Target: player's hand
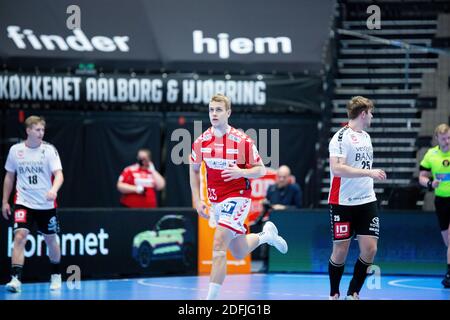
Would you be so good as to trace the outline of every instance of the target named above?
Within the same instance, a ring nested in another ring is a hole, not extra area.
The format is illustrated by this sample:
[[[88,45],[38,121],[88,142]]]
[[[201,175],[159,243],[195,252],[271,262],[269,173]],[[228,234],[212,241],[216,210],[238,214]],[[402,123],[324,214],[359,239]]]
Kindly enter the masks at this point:
[[[207,213],[207,206],[204,201],[198,200],[196,204],[196,208],[198,215],[206,219],[209,219],[209,215]]]
[[[434,189],[438,188],[439,184],[440,184],[441,180],[433,180],[431,186],[432,184],[432,188]]]
[[[57,196],[57,192],[52,189],[50,189],[47,193],[46,195],[46,199],[49,201],[53,201],[56,200]]]
[[[375,179],[376,180],[385,180],[387,176],[386,177],[386,173],[383,170],[379,169],[372,169],[369,174],[371,178]]]
[[[145,192],[145,188],[143,186],[139,185],[137,185],[136,188],[136,193],[139,194],[143,194]]]
[[[243,177],[243,169],[240,168],[236,165],[238,164],[230,164],[228,168],[227,168],[222,171],[221,175],[224,180],[224,182],[226,182]]]
[[[11,211],[9,203],[3,203],[2,206],[2,213],[3,217],[7,220],[9,220],[9,216],[11,215]]]

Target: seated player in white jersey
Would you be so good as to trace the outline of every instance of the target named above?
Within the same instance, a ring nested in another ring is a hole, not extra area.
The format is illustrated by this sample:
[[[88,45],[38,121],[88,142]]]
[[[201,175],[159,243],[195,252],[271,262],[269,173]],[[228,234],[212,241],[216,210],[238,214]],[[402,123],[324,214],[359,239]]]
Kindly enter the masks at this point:
[[[45,119],[35,116],[30,116],[25,121],[27,139],[23,142],[13,145],[10,149],[5,166],[6,172],[3,189],[2,208],[3,217],[8,220],[11,213],[11,208],[9,204],[9,199],[13,189],[15,176],[17,177],[16,186],[16,192],[14,204],[14,243],[12,255],[11,280],[5,287],[9,292],[20,292],[22,272],[24,261],[24,251],[28,234],[36,223],[39,232],[43,235],[49,251],[49,258],[51,265],[51,279],[50,290],[57,290],[61,288],[61,274],[60,267],[61,253],[57,237],[59,230],[59,224],[56,209],[56,202],[57,194],[63,182],[63,176],[61,162],[57,151],[55,147],[43,141],[45,130]]]
[[[231,105],[228,97],[221,94],[215,94],[209,104],[209,116],[212,126],[207,130],[193,143],[191,156],[190,175],[190,183],[198,214],[202,217],[214,221],[216,226],[214,237],[212,259],[212,267],[208,294],[206,299],[210,300],[217,299],[226,275],[227,264],[226,257],[228,248],[236,259],[242,259],[260,245],[266,243],[276,247],[283,255],[289,250],[286,241],[278,235],[278,230],[272,222],[267,222],[260,234],[247,234],[248,228],[244,223],[251,207],[251,191],[249,179],[264,176],[266,169],[253,142],[248,136],[232,127],[227,123],[231,113]],[[206,165],[208,198],[212,205],[207,216],[207,204],[200,199],[200,177],[199,172],[202,161]]]
[[[360,250],[360,255],[355,265],[352,279],[348,288],[346,299],[351,300],[359,300],[359,294],[367,275],[367,270],[373,262],[377,249],[377,242],[379,235],[379,219],[377,211],[376,198],[373,185],[373,179],[382,180],[386,179],[385,171],[378,169],[372,169],[373,159],[373,150],[369,134],[362,129],[370,127],[374,107],[372,101],[360,96],[352,98],[347,105],[347,110],[349,122],[334,135],[329,144],[330,164],[330,189],[328,202],[330,206],[330,218],[332,230],[333,250],[329,262],[330,300],[338,300],[340,295],[339,286],[344,270],[345,263],[352,237],[356,234]]]

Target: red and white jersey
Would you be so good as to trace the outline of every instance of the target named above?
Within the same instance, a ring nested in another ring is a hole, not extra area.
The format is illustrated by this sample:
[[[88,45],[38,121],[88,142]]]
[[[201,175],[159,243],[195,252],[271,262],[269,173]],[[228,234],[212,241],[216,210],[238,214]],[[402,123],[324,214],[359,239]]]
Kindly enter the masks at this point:
[[[226,134],[219,138],[214,135],[212,126],[193,142],[191,156],[191,163],[198,164],[205,163],[206,169],[208,198],[210,202],[215,203],[221,202],[230,197],[242,197],[251,198],[251,188],[249,180],[244,178],[240,178],[225,182],[221,175],[222,171],[231,165],[237,164],[239,168],[250,168],[260,162],[260,157],[256,147],[250,137],[244,133],[232,127],[229,128]]]
[[[123,194],[121,197],[120,202],[124,205],[131,208],[153,208],[157,207],[157,202],[155,190],[155,183],[152,171],[150,168],[141,168],[138,163],[125,168],[122,172],[119,178],[119,181],[128,184],[136,186],[142,186],[146,191],[142,194],[134,194],[136,193]]]
[[[61,162],[56,148],[51,144],[44,142],[37,148],[30,148],[25,145],[25,141],[14,145],[10,148],[5,167],[6,170],[16,174],[16,189],[15,204],[19,204],[27,207],[31,209],[44,210],[52,209],[57,206],[55,201],[47,201],[46,196],[52,185],[54,171],[62,170]]]
[[[345,126],[334,135],[329,144],[329,153],[330,157],[344,158],[347,165],[356,168],[371,170],[373,161],[373,149],[370,137],[364,130],[360,132],[352,130],[349,126]],[[369,177],[347,178],[334,176],[330,168],[330,190],[328,200],[329,204],[346,205],[358,205],[376,201],[373,179]]]

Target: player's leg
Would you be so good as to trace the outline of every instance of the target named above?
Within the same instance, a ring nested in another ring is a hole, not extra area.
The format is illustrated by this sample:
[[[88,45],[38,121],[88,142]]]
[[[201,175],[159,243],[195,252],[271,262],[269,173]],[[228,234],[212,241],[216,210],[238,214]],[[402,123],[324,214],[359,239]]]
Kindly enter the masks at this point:
[[[340,293],[339,288],[343,273],[344,273],[345,263],[348,253],[350,245],[350,239],[345,240],[335,241],[333,243],[332,253],[330,259],[329,258],[328,270],[330,285],[330,294],[329,296],[331,300],[339,299]]]
[[[55,209],[41,211],[38,218],[36,215],[36,219],[38,226],[38,230],[43,236],[49,251],[49,259],[51,268],[50,290],[56,290],[60,289],[62,284],[61,273],[61,251],[60,246],[57,235],[59,231],[59,223],[57,215]]]
[[[16,205],[14,211],[14,240],[11,263],[11,281],[6,285],[6,289],[11,292],[20,292],[21,288],[22,272],[25,259],[24,253],[28,235],[30,231],[33,224],[33,210],[20,205]]]
[[[448,231],[450,227],[450,198],[435,197],[435,204],[436,212],[443,240],[447,248],[447,271],[442,281],[442,285],[446,288],[450,288],[450,245],[449,247],[450,241],[450,236]]]
[[[231,241],[229,248],[233,256],[237,259],[242,259],[249,254],[259,246],[266,243],[277,248],[277,250],[284,254],[288,252],[288,246],[286,242],[282,237],[278,235],[278,231],[276,227],[272,222],[267,221],[264,226],[262,232],[243,235],[238,236]]]
[[[230,243],[229,248],[234,258],[239,259],[243,259],[250,253],[260,245],[260,238],[258,234],[253,233],[246,235],[240,235],[233,239]]]
[[[442,236],[445,243],[447,247],[447,272],[442,281],[443,286],[446,288],[450,288],[450,245],[449,247],[450,239],[450,233],[448,232],[450,228],[450,223],[447,229],[448,230],[441,231]]]
[[[353,276],[350,283],[349,288],[347,292],[347,297],[356,299],[359,299],[359,293],[362,287],[367,276],[368,269],[373,263],[377,250],[377,243],[378,239],[372,236],[358,235],[358,241],[360,249],[360,255],[358,259],[355,264],[354,269]]]
[[[344,272],[346,259],[348,254],[351,239],[353,234],[352,221],[352,207],[348,206],[334,205],[330,205],[330,221],[331,225],[333,246],[331,255],[328,264],[328,270],[330,286],[330,291],[329,300],[335,300],[339,299],[340,293],[339,286]]]
[[[377,245],[379,234],[379,219],[377,211],[377,202],[375,201],[366,204],[355,206],[354,221],[354,228],[357,235],[360,251],[360,255],[355,263],[352,280],[351,281],[347,293],[347,299],[354,300],[359,298],[359,293],[367,276],[367,270],[373,263],[377,250]]]
[[[28,234],[29,234],[29,230],[24,228],[17,228],[14,233],[14,240],[12,256],[11,263],[11,281],[6,284],[6,289],[11,292],[20,292],[21,290],[22,272],[25,259],[24,252]]]
[[[212,266],[208,294],[206,300],[212,300],[217,299],[219,292],[224,280],[226,275],[227,265],[227,250],[230,243],[234,236],[234,232],[228,228],[218,225],[216,228],[214,236],[212,259]]]
[[[49,257],[51,268],[50,290],[58,290],[62,287],[61,266],[61,252],[59,243],[56,234],[52,234],[48,235],[43,234],[46,243],[49,250]]]

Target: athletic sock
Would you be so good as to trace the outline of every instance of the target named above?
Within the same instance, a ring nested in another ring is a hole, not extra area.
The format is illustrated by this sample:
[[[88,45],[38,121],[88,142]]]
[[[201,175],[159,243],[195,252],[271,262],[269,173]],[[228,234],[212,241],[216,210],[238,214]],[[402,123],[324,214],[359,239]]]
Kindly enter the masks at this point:
[[[52,276],[54,274],[61,274],[61,266],[60,262],[54,262],[50,261],[51,267],[51,272]]]
[[[354,267],[354,271],[352,280],[351,280],[347,294],[348,295],[352,295],[355,293],[359,294],[360,291],[362,287],[367,276],[367,271],[368,267],[372,265],[371,263],[368,263],[364,261],[359,257]]]
[[[334,296],[336,294],[340,294],[339,287],[342,276],[344,271],[345,265],[346,264],[335,264],[331,259],[329,260],[328,269],[330,284],[330,296]]]
[[[11,276],[17,277],[17,278],[20,282],[22,278],[23,265],[16,264],[12,264]]]
[[[209,287],[208,294],[206,300],[216,300],[218,296],[220,289],[222,285],[221,284],[213,283],[209,283]]]

